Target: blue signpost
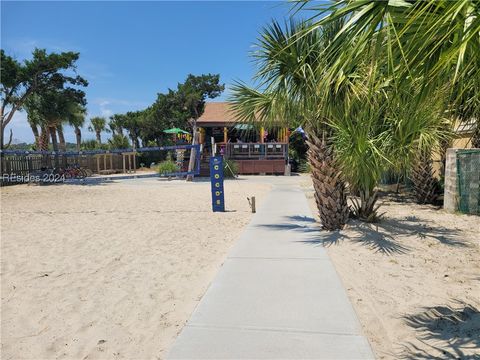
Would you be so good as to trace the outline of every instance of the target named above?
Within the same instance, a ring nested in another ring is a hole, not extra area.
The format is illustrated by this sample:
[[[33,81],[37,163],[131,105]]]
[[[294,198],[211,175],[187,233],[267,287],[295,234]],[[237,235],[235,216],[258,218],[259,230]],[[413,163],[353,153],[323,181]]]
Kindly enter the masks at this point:
[[[213,212],[225,212],[224,195],[224,189],[223,182],[224,184],[223,163],[223,156],[215,156],[210,158],[210,176],[211,180],[212,202],[212,208]]]

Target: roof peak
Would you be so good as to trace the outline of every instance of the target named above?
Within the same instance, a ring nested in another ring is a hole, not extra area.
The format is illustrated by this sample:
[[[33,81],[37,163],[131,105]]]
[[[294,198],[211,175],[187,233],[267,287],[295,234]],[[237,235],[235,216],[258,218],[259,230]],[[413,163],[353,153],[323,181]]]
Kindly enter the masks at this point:
[[[204,112],[196,122],[200,124],[211,123],[218,123],[219,125],[223,123],[234,123],[238,122],[238,120],[233,113],[229,108],[232,103],[227,101],[219,101],[217,102],[214,101],[210,102],[206,102]]]

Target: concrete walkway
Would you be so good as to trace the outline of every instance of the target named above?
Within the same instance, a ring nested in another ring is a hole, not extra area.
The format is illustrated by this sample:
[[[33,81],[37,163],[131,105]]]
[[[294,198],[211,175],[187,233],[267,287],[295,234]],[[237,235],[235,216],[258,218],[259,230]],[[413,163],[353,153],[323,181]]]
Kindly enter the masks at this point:
[[[167,359],[374,359],[367,340],[361,333],[360,326],[339,278],[323,247],[314,245],[321,235],[314,221],[304,194],[300,187],[291,182],[273,180],[277,183],[234,247],[171,349]]]

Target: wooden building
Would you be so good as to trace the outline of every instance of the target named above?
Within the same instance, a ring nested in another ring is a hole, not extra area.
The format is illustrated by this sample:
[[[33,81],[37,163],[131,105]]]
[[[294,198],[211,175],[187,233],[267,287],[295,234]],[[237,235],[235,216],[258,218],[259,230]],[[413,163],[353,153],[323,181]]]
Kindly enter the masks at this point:
[[[210,156],[215,153],[223,155],[227,159],[235,161],[238,165],[240,174],[285,174],[288,157],[288,148],[289,130],[284,127],[276,127],[266,130],[261,125],[240,122],[235,116],[228,102],[211,102],[206,104],[205,110],[202,116],[198,119],[197,124],[200,133],[199,140],[203,147],[203,163],[207,162]]]

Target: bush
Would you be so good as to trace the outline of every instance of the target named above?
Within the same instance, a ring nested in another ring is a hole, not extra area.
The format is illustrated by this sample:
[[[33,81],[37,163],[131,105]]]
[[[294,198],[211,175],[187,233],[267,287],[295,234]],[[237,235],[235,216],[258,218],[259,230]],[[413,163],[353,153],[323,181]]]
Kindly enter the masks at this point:
[[[106,144],[98,144],[96,140],[94,139],[90,139],[92,140],[86,140],[82,141],[81,146],[81,150],[106,150],[108,149],[108,145]]]
[[[81,144],[81,149],[84,150],[93,150],[98,149],[98,143],[95,141],[97,140],[83,140]]]
[[[139,153],[139,162],[143,162],[144,163],[148,166],[153,163],[159,164],[163,161],[168,160],[166,155],[167,155],[165,151],[152,151],[148,152],[145,152]]]
[[[232,178],[237,176],[238,174],[239,169],[238,165],[235,161],[227,159],[224,159],[223,165],[224,177],[227,178]]]
[[[300,160],[298,167],[298,171],[301,173],[311,173],[311,169],[310,164],[308,161],[309,160]]]
[[[290,135],[289,142],[289,146],[288,150],[290,163],[292,168],[291,167],[292,172],[305,172],[301,167],[305,168],[303,164],[307,159],[307,154],[308,146],[300,133],[295,132]]]
[[[108,140],[109,149],[111,150],[116,149],[126,149],[130,148],[130,144],[128,138],[124,135],[118,134],[114,134],[111,139]]]
[[[161,162],[158,166],[158,171],[160,175],[166,175],[174,173],[179,171],[179,169],[177,165],[174,161],[168,160]]]

